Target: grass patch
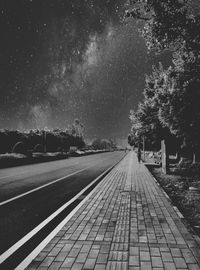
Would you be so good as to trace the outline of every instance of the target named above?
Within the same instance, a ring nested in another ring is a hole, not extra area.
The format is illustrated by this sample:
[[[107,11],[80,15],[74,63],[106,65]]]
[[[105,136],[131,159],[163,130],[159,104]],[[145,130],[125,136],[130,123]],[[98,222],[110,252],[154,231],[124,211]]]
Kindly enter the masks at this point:
[[[200,236],[200,164],[193,164],[186,162],[179,164],[173,164],[170,169],[169,174],[166,175],[162,172],[161,167],[151,166],[147,166],[150,171],[160,184],[171,199],[174,205],[177,206],[184,216],[187,222],[195,230],[196,234]]]

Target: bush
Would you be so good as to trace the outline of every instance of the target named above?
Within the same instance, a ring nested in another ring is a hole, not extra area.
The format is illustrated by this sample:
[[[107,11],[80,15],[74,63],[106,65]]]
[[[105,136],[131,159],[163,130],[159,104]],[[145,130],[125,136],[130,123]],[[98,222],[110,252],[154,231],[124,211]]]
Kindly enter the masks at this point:
[[[34,149],[34,151],[38,151],[43,152],[44,150],[40,145],[39,150],[37,144],[42,145],[46,143],[47,152],[57,152],[58,148],[62,149],[66,152],[68,152],[71,145],[76,146],[81,149],[85,144],[82,136],[72,135],[69,130],[63,131],[65,130],[57,129],[53,131],[33,130],[23,132],[16,130],[12,130],[0,129],[0,154],[15,151],[17,151],[14,146],[20,142],[25,144],[25,149],[19,149],[20,152],[24,150],[30,149]],[[21,148],[18,145],[17,148]]]
[[[28,152],[28,150],[26,146],[23,142],[19,141],[21,142],[17,142],[12,149],[12,153],[27,154]]]
[[[44,148],[41,144],[37,144],[37,146],[36,144],[33,150],[33,152],[44,152]]]

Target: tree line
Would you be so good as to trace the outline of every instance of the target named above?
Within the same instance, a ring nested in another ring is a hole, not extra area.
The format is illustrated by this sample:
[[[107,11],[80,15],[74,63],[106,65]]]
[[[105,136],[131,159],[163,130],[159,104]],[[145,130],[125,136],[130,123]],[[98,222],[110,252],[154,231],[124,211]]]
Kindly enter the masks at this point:
[[[161,62],[158,66],[152,66],[152,73],[146,76],[142,102],[140,102],[137,109],[130,112],[130,117],[132,128],[129,137],[130,144],[139,144],[144,135],[148,142],[153,148],[158,148],[159,142],[164,139],[172,144],[176,144],[177,151],[183,155],[192,155],[194,162],[200,155],[200,30],[200,13],[198,9],[200,4],[194,1],[186,0],[170,0],[166,1],[154,0],[133,0],[126,15],[135,19],[140,25],[142,34],[145,39],[148,50],[152,52],[161,53],[167,50],[171,52],[172,56],[172,63],[169,67],[165,68]]]
[[[95,150],[99,149],[101,150],[105,149],[107,150],[111,150],[112,148],[112,150],[116,149],[116,143],[111,139],[104,139],[96,138],[98,139],[94,139],[94,141],[92,143],[92,148]]]
[[[42,152],[46,151],[51,152],[57,152],[59,151],[68,152],[71,146],[75,146],[79,149],[85,147],[85,143],[83,135],[83,125],[79,120],[75,120],[71,127],[67,129],[59,129],[59,128],[51,130],[45,129],[42,130],[36,129],[25,131],[12,130],[2,129],[0,131],[0,154],[6,153],[13,152],[25,153],[29,151],[36,152]]]
[[[47,129],[33,129],[25,131],[2,129],[0,131],[0,154],[9,153],[14,153],[29,154],[32,152],[69,152],[70,146],[74,146],[78,149],[88,149],[90,148],[96,150],[112,150],[116,149],[116,143],[111,139],[103,139],[97,138],[92,141],[90,145],[86,145],[83,133],[83,125],[77,118],[72,125],[72,126],[67,129],[62,129],[58,128],[51,130]]]

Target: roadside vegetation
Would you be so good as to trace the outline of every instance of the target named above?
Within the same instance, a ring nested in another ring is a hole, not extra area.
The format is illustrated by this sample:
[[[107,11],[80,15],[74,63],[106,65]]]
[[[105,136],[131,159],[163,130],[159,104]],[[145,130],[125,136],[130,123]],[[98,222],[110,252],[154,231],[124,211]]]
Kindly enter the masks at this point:
[[[185,160],[180,163],[174,163],[174,156],[173,159],[170,159],[168,174],[164,174],[160,166],[153,164],[146,165],[150,171],[160,184],[171,199],[174,205],[181,211],[187,222],[187,224],[190,224],[193,229],[200,237],[200,179],[199,181],[200,173],[200,164],[198,163],[193,164],[190,160]]]
[[[162,139],[169,140],[169,148],[172,140],[176,140],[176,151],[183,156],[192,156],[193,162],[199,159],[200,143],[200,107],[199,105],[200,95],[200,5],[198,1],[180,0],[158,1],[156,0],[135,0],[131,6],[127,16],[133,17],[139,25],[147,46],[149,53],[155,53],[160,54],[164,52],[171,56],[171,65],[167,67],[162,62],[156,67],[152,67],[152,73],[147,75],[145,79],[144,96],[143,100],[138,106],[137,110],[132,110],[130,114],[130,118],[132,126],[131,133],[133,144],[137,144],[141,141],[143,136],[153,145],[158,146]]]
[[[71,127],[67,129],[60,129],[48,130],[50,129],[41,130],[37,129],[24,131],[24,132],[16,130],[0,130],[0,168],[22,165],[68,158],[70,156],[74,157],[109,151],[116,149],[116,145],[112,140],[104,139],[94,139],[90,145],[86,145],[83,133],[83,126],[77,118]]]
[[[160,154],[161,140],[165,140],[167,146],[168,154],[175,156],[169,160],[169,170],[167,175],[162,173],[161,167],[149,166],[150,170],[185,216],[200,235],[200,126],[200,30],[200,6],[199,1],[193,0],[171,0],[167,1],[147,0],[135,0],[130,2],[129,10],[127,12],[126,17],[133,20],[137,23],[146,42],[147,49],[150,54],[154,53],[159,54],[166,53],[171,59],[171,65],[166,67],[166,63],[161,63],[157,66],[152,66],[152,73],[146,75],[143,96],[143,101],[139,103],[138,108],[130,111],[131,130],[128,140],[130,145],[142,148],[145,141],[145,149],[150,150],[157,153],[155,155],[151,154],[151,159],[155,160]]]

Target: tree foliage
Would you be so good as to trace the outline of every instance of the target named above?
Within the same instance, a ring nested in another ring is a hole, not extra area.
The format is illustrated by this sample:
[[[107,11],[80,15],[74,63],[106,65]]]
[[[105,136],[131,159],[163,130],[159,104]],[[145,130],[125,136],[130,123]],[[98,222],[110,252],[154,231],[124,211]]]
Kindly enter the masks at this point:
[[[158,69],[154,67],[152,74],[148,76],[146,74],[144,93],[143,91],[144,97],[143,102],[139,103],[137,111],[130,111],[130,118],[132,126],[132,135],[134,136],[136,144],[140,143],[144,135],[149,145],[151,144],[153,148],[160,148],[160,141],[163,139],[169,139],[170,135],[169,129],[164,125],[162,123],[160,119],[160,115],[162,107],[162,103],[166,98],[164,93],[167,87],[166,74],[163,68],[161,63]]]
[[[77,128],[75,130],[73,126],[69,129],[65,129],[43,130],[31,130],[22,132],[15,130],[3,130],[5,129],[0,130],[0,153],[5,153],[19,148],[19,141],[21,145],[26,145],[26,149],[31,151],[38,150],[38,146],[40,146],[40,151],[42,151],[41,146],[42,146],[44,152],[44,144],[46,144],[47,151],[51,152],[64,151],[68,153],[70,146],[75,146],[82,149],[85,145],[83,134],[83,131]],[[83,125],[80,123],[79,121],[79,125]],[[75,124],[78,125],[78,123]]]
[[[103,150],[107,149],[105,150],[115,149],[116,147],[116,145],[111,138],[110,140],[108,139],[102,139],[99,138],[95,139],[92,143],[92,147],[96,150],[102,150],[105,149]]]
[[[158,138],[169,131],[195,151],[200,145],[199,139],[200,135],[200,108],[199,106],[200,90],[200,17],[199,12],[194,12],[193,5],[193,1],[187,0],[170,0],[166,1],[152,0],[132,0],[129,12],[127,13],[129,17],[133,17],[144,22],[141,31],[144,38],[148,49],[153,50],[159,53],[167,49],[172,51],[173,55],[173,65],[166,69],[160,64],[158,68],[153,67],[152,74],[146,77],[143,102],[139,104],[137,112],[131,112],[130,117],[132,124],[132,128],[137,130],[139,125],[142,127],[136,132],[144,133],[144,131],[150,135],[157,134]]]
[[[126,15],[146,22],[142,30],[142,33],[145,38],[147,46],[149,50],[157,50],[161,51],[167,48],[172,50],[177,49],[183,46],[187,47],[198,44],[197,40],[199,35],[198,27],[200,22],[198,14],[194,15],[193,7],[191,1],[187,0],[170,0],[166,1],[152,0],[131,0],[130,3],[129,10]]]

